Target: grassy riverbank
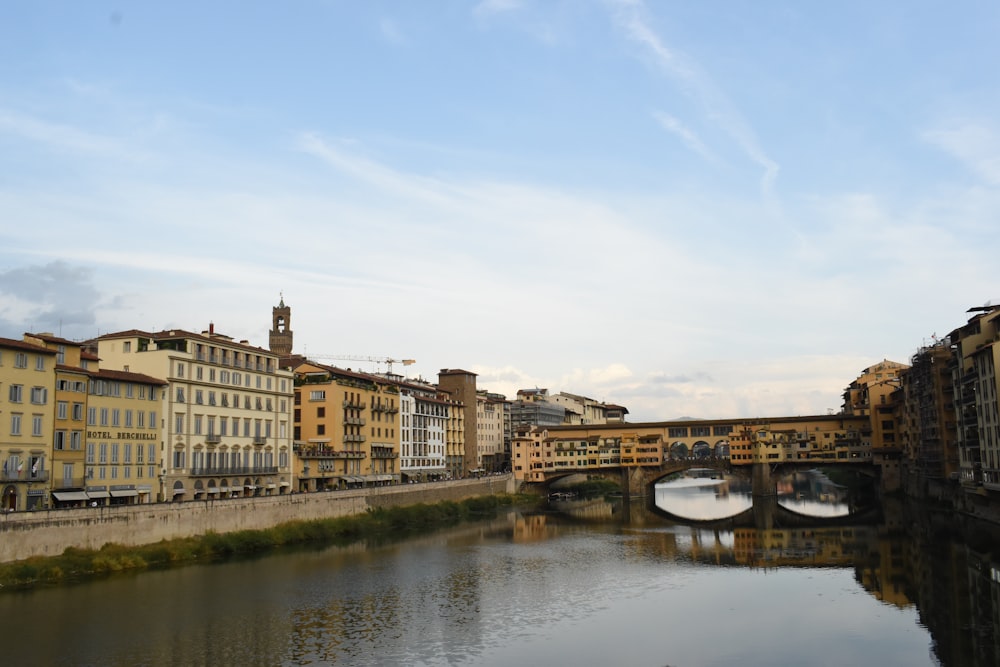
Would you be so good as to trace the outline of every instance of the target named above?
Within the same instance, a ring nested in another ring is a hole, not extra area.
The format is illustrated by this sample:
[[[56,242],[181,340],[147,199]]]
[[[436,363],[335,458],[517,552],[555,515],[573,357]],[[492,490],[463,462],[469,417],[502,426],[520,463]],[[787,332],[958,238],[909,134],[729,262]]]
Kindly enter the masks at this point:
[[[292,521],[268,529],[241,531],[223,534],[209,533],[193,537],[168,540],[142,546],[104,545],[100,550],[68,548],[60,556],[35,558],[0,564],[0,591],[19,590],[34,587],[73,583],[112,575],[121,572],[161,568],[196,562],[213,562],[235,557],[261,553],[281,547],[310,544],[320,546],[351,543],[367,539],[401,538],[429,532],[463,522],[494,517],[501,506],[537,502],[538,498],[501,495],[468,499],[460,502],[445,502],[375,509],[359,515],[310,521]]]

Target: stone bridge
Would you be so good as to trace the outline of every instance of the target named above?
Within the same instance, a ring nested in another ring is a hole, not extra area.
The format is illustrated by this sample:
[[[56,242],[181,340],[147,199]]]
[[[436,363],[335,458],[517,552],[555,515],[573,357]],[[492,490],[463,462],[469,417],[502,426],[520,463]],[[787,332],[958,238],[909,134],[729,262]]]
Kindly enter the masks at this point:
[[[752,482],[752,492],[754,496],[775,496],[774,476],[794,470],[850,467],[872,477],[877,476],[877,468],[869,462],[847,462],[839,460],[823,461],[788,461],[732,465],[730,458],[708,457],[681,459],[667,459],[658,465],[638,466],[603,466],[591,468],[568,468],[543,471],[544,481],[541,485],[545,491],[556,481],[574,475],[586,475],[589,479],[598,477],[619,482],[624,497],[651,496],[650,488],[657,482],[674,474],[694,469],[713,469],[722,473],[750,478]]]

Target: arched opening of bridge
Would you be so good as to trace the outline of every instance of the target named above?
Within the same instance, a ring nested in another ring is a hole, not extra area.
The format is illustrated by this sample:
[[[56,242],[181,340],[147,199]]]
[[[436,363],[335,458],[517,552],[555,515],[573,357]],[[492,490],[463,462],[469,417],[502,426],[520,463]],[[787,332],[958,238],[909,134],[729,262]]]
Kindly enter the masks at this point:
[[[714,450],[714,454],[717,458],[724,459],[728,459],[730,456],[730,444],[728,440],[721,440],[716,443]]]
[[[697,459],[701,459],[710,458],[712,455],[712,447],[706,441],[697,441],[692,448],[692,456]]]
[[[688,448],[686,444],[680,441],[679,441],[672,444],[670,448],[670,458],[674,460],[685,460],[688,456]]]

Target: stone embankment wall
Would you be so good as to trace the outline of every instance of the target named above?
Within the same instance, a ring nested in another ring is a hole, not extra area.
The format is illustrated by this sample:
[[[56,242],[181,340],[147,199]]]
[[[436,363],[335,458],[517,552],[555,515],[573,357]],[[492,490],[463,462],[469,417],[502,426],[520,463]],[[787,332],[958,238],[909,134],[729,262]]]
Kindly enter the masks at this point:
[[[60,555],[68,547],[98,549],[108,542],[133,546],[213,532],[220,533],[254,529],[266,529],[289,521],[324,519],[362,513],[371,508],[465,500],[474,497],[515,492],[515,483],[512,475],[446,482],[390,486],[351,490],[250,498],[23,512],[0,514],[0,563],[33,557]]]

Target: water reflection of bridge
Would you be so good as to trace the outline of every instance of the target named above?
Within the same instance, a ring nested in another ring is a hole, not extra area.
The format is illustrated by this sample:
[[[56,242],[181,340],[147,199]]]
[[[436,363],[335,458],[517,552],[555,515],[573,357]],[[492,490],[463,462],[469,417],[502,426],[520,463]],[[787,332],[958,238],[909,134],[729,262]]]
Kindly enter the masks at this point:
[[[784,473],[797,470],[836,468],[850,468],[874,477],[877,470],[870,461],[832,460],[828,461],[806,460],[786,460],[774,463],[758,462],[742,464],[733,464],[730,458],[708,457],[682,459],[668,459],[657,465],[629,466],[602,465],[593,467],[557,468],[539,471],[543,481],[541,485],[546,492],[552,483],[573,475],[585,475],[590,478],[599,477],[619,482],[625,497],[648,496],[652,486],[666,477],[698,468],[714,469],[726,474],[748,478],[752,481],[753,496],[767,496],[775,494],[774,477]]]
[[[881,515],[877,512],[831,518],[811,517],[797,514],[779,506],[778,522],[766,527],[744,524],[749,515],[707,522],[672,519],[653,508],[635,503],[613,502],[602,499],[561,501],[550,506],[562,519],[586,523],[619,522],[644,536],[643,543],[656,542],[663,556],[711,564],[756,567],[850,567],[866,562],[873,548]],[[546,515],[525,516],[523,539],[530,534],[546,534]]]

